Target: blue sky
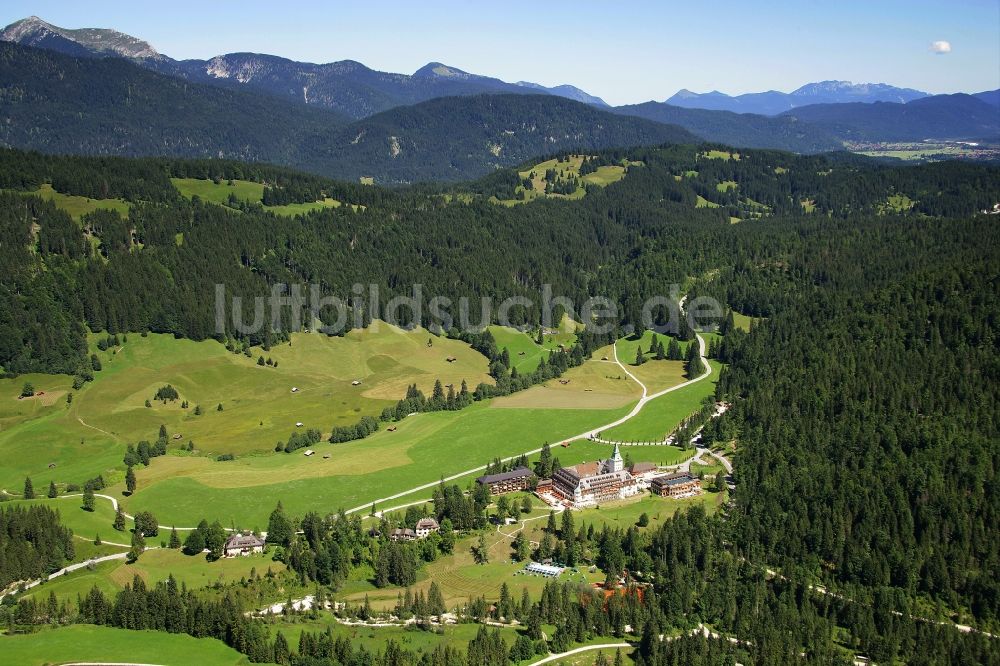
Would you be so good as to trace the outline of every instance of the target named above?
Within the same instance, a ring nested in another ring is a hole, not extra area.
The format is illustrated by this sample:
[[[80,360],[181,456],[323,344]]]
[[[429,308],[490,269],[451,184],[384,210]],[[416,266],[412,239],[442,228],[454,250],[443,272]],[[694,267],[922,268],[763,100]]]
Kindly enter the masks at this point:
[[[830,79],[889,83],[933,92],[973,92],[1000,87],[1000,0],[839,0],[674,2],[592,2],[588,0],[490,3],[456,2],[317,2],[214,2],[179,0],[138,8],[138,3],[5,0],[0,10],[2,24],[33,14],[62,27],[111,27],[148,40],[157,50],[174,58],[203,58],[234,51],[255,51],[319,63],[352,58],[379,70],[410,73],[431,60],[510,81],[529,80],[548,85],[572,83],[615,104],[665,99],[682,87],[701,92],[716,89],[732,94],[773,89],[789,91],[807,82]],[[950,42],[951,53],[935,54],[930,45],[938,40]]]

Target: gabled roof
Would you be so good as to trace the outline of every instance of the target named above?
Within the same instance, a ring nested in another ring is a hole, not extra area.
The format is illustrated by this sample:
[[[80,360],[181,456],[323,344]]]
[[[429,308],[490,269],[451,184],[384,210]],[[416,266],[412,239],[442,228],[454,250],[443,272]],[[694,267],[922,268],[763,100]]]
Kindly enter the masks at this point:
[[[524,478],[531,476],[534,473],[526,467],[522,466],[509,471],[490,475],[485,475],[477,478],[477,482],[483,484],[489,484]]]
[[[225,549],[236,548],[246,548],[259,547],[263,546],[265,542],[257,536],[250,534],[246,535],[237,533],[230,536],[225,543]]]

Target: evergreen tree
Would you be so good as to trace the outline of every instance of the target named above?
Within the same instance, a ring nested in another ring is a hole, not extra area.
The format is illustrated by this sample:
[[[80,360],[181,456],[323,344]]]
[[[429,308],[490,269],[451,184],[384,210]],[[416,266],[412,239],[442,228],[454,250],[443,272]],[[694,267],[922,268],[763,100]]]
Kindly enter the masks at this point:
[[[126,486],[126,490],[129,495],[133,494],[135,492],[137,484],[136,477],[132,466],[131,465],[127,468],[125,480]]]
[[[26,477],[25,479],[23,491],[23,498],[28,500],[35,499],[35,493],[33,489],[33,485],[30,477]]]
[[[168,547],[172,549],[177,549],[181,547],[182,543],[177,532],[176,527],[172,527]]]
[[[116,513],[113,525],[113,528],[118,531],[123,532],[125,531],[125,517],[120,504],[118,504],[116,509]]]
[[[93,512],[95,503],[94,491],[92,485],[88,483],[84,488],[82,503],[82,508],[86,511]]]
[[[286,516],[281,502],[279,501],[275,509],[270,514],[266,539],[268,542],[275,543],[285,546],[289,545],[293,536],[294,531],[290,519]]]
[[[56,486],[54,482],[50,480],[50,483],[47,495],[48,498],[56,498],[58,495],[58,491]]]

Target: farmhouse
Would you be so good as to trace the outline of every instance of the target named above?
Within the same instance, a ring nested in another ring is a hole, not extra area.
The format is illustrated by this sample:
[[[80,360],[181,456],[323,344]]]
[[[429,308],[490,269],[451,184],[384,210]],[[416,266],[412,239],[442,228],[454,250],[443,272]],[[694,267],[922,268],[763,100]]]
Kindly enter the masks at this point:
[[[439,531],[440,527],[437,521],[433,518],[423,518],[416,523],[415,532],[417,538],[421,539]]]
[[[522,466],[510,471],[496,474],[480,476],[476,480],[477,483],[488,487],[491,495],[496,495],[528,489],[533,473],[531,470]]]
[[[635,478],[624,466],[624,461],[616,444],[611,458],[601,461],[580,464],[557,470],[552,479],[552,490],[559,497],[577,507],[592,506],[602,502],[623,499],[637,494],[641,489]]]
[[[414,530],[407,528],[396,528],[390,532],[389,538],[393,541],[412,541],[417,538],[416,533]]]
[[[253,553],[263,553],[264,541],[258,537],[252,534],[245,535],[240,533],[237,533],[230,536],[225,543],[224,548],[224,557],[231,557],[247,555]]]
[[[688,473],[681,472],[653,478],[650,485],[653,492],[658,495],[673,498],[677,498],[688,497],[700,494],[701,490],[701,486],[699,480]]]

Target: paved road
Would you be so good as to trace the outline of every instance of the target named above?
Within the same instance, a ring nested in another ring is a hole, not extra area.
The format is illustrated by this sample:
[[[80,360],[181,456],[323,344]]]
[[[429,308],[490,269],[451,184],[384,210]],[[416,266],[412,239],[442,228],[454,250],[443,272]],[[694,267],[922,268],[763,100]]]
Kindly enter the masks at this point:
[[[702,375],[677,385],[652,394],[648,393],[648,388],[620,362],[617,353],[617,347],[613,344],[614,362],[642,388],[642,397],[628,414],[612,422],[568,438],[561,440],[556,444],[568,443],[575,440],[592,438],[602,431],[622,424],[636,416],[649,401],[707,378],[711,375],[712,369],[706,356],[707,346],[704,339],[699,334],[698,339],[700,352],[705,370]],[[387,496],[347,510],[346,514],[369,510],[373,502],[377,505],[392,501],[411,494],[436,487],[443,481],[448,482],[486,469],[486,464],[448,476],[442,479],[417,486],[404,491]],[[514,459],[522,455],[532,455],[542,451],[541,447],[503,459],[506,461]],[[384,509],[384,511],[396,509]]]

